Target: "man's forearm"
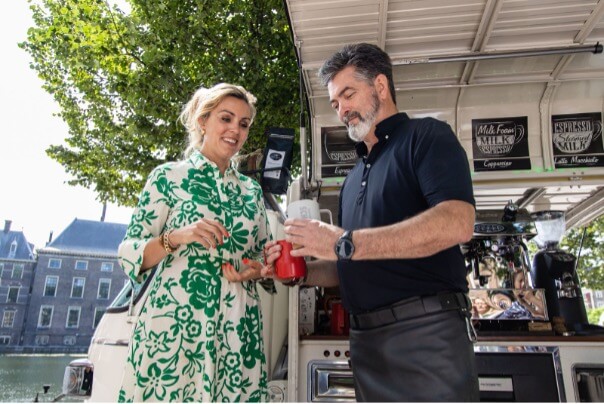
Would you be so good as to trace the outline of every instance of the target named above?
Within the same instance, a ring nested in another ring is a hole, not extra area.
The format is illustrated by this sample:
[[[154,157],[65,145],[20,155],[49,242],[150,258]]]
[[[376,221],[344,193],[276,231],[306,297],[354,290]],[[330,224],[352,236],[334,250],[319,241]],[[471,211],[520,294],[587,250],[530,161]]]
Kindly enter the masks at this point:
[[[339,285],[336,263],[334,261],[318,260],[307,262],[307,277],[304,284],[308,286],[333,287]]]
[[[446,201],[416,216],[395,224],[378,228],[363,229],[356,231],[353,235],[353,241],[355,245],[355,252],[351,259],[356,260],[418,258],[430,256],[454,245],[465,242],[471,238],[474,224],[474,207],[468,203],[460,201]]]

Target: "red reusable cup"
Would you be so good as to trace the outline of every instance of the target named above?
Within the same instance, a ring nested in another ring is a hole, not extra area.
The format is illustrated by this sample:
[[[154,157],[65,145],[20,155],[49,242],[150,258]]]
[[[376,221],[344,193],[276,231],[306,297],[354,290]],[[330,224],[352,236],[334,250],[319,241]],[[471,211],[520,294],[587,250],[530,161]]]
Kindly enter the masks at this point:
[[[278,278],[290,281],[294,281],[306,277],[306,263],[303,257],[294,257],[290,255],[293,248],[292,244],[284,240],[280,240],[276,242],[282,247],[280,257],[275,262],[276,274]]]

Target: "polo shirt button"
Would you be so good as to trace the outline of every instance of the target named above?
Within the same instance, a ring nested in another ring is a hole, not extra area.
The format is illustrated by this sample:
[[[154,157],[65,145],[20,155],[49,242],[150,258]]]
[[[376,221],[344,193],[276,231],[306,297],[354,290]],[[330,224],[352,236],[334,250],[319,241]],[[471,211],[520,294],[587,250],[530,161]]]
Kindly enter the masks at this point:
[[[385,139],[389,139],[389,135],[387,135],[386,134]]]
[[[363,186],[367,185],[366,184],[366,181],[364,181],[360,184]]]
[[[366,168],[370,168],[371,166],[372,165],[368,163],[367,165],[366,163]]]

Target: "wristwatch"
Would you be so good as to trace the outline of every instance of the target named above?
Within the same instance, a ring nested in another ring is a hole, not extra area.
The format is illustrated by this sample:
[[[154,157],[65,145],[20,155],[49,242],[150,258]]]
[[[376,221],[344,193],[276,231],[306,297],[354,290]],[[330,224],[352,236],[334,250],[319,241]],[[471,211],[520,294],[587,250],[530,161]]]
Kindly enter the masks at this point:
[[[339,260],[346,262],[350,261],[355,251],[355,247],[353,243],[352,238],[353,230],[346,230],[338,240],[335,245],[335,253]]]

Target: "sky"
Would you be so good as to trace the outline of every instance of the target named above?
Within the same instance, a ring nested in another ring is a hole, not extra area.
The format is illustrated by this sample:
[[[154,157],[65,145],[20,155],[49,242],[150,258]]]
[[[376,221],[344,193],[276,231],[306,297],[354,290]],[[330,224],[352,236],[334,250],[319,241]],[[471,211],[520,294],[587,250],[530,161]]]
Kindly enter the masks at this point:
[[[47,156],[45,150],[51,145],[64,144],[68,129],[66,124],[55,115],[59,110],[51,95],[42,90],[43,82],[29,66],[30,58],[28,53],[18,47],[18,43],[26,39],[27,30],[32,24],[31,13],[27,0],[8,0],[0,3],[0,85],[0,230],[4,229],[5,220],[12,220],[11,230],[22,231],[29,242],[40,248],[45,246],[52,231],[54,239],[75,219],[100,220],[102,213],[102,204],[96,200],[94,192],[79,186],[75,187],[66,184],[71,178],[59,163]],[[128,224],[133,209],[109,204],[104,221]]]

